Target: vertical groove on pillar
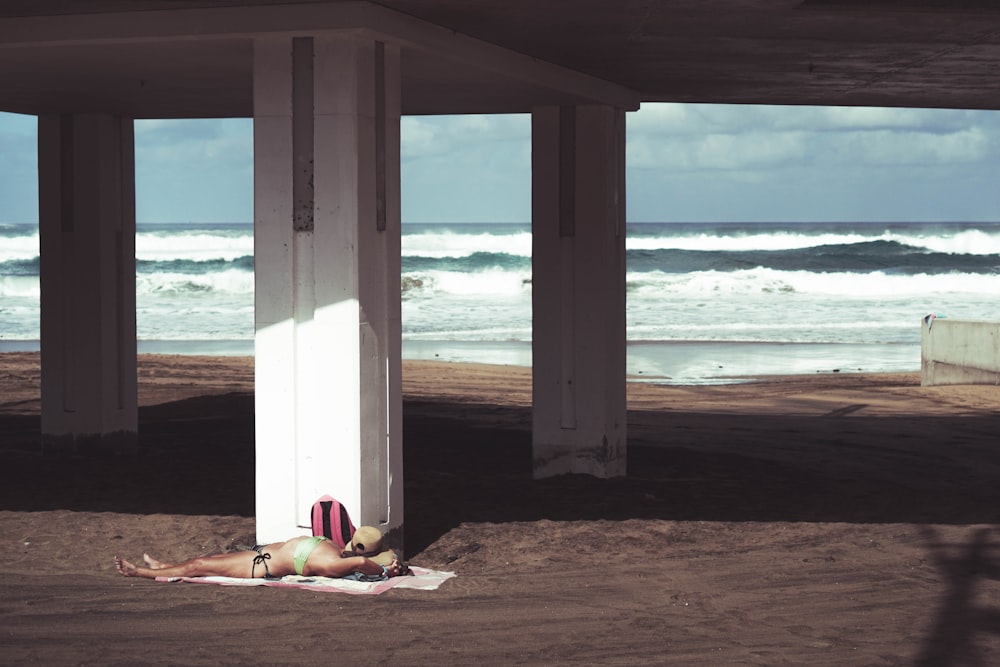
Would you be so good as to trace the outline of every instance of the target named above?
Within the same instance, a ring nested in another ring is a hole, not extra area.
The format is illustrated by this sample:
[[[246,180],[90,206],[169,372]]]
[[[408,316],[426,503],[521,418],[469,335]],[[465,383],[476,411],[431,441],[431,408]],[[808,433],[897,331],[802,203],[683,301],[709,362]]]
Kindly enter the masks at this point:
[[[113,375],[115,404],[118,410],[123,409],[125,404],[123,376],[124,366],[122,352],[122,338],[124,322],[125,283],[124,246],[122,234],[123,226],[124,205],[122,150],[123,139],[121,134],[122,126],[121,118],[113,115],[111,122],[109,141],[114,143],[119,159],[112,167],[111,184],[115,187],[111,203],[112,208],[110,229],[113,239],[112,247],[113,251],[114,309],[111,348],[114,352],[115,371]]]
[[[392,398],[390,390],[390,383],[385,381],[385,401],[386,408],[384,416],[385,437],[382,442],[383,448],[378,461],[379,471],[378,496],[379,525],[385,525],[390,521],[389,510],[391,509],[390,490],[392,479],[390,462],[392,453],[391,444],[392,431],[390,427],[389,415]],[[383,378],[390,378],[389,354],[384,354],[381,371]]]
[[[297,232],[311,232],[314,227],[314,50],[313,38],[293,38],[292,43],[292,84],[293,110],[292,133],[294,170],[293,174],[293,229]]]
[[[576,311],[575,264],[575,252],[572,238],[562,238],[560,242],[560,282],[565,294],[560,300],[560,326],[563,332],[560,350],[560,427],[564,429],[575,429],[577,425],[575,373],[575,363],[577,342],[575,315]]]
[[[576,108],[572,106],[562,106],[559,111],[559,176],[558,180],[559,196],[559,234],[563,237],[571,237],[575,235],[576,211]]]
[[[120,410],[125,408],[126,401],[123,377],[125,370],[124,357],[124,345],[122,345],[125,315],[124,309],[125,301],[125,269],[123,232],[120,227],[120,216],[118,228],[114,233],[115,271],[115,317],[113,350],[115,354],[116,371],[114,376],[115,388],[116,406]]]
[[[291,86],[292,175],[292,246],[291,250],[293,339],[291,357],[296,380],[293,386],[294,428],[305,422],[302,414],[308,403],[299,399],[303,386],[299,379],[307,373],[303,366],[311,362],[308,341],[308,326],[299,326],[313,319],[315,314],[315,275],[313,240],[315,225],[315,79],[314,42],[311,37],[292,39]],[[302,436],[297,432],[291,439],[296,452],[292,474],[293,495],[297,497],[303,483]]]
[[[73,362],[74,358],[72,342],[73,332],[63,332],[61,337],[62,357],[61,361],[62,379],[62,412],[76,412],[75,392],[76,386],[74,379],[75,375]],[[63,264],[62,272],[67,276],[76,276],[78,271],[76,257],[76,247],[72,240],[63,238],[62,243],[61,254],[60,258]],[[71,301],[65,293],[65,287],[60,285],[58,291],[58,300],[63,326],[68,327],[76,322]]]
[[[375,41],[375,168],[376,228],[378,232],[384,232],[387,226],[386,137],[386,89],[385,42]],[[380,513],[379,522],[381,526],[389,522],[389,490],[391,479],[389,462],[391,457],[389,412],[391,403],[389,377],[389,359],[390,353],[381,353],[382,361],[381,373],[379,380],[385,388],[385,396],[382,402],[384,407],[381,416],[384,437],[381,444],[383,448],[378,459],[379,476],[378,487],[379,494],[377,507]],[[387,342],[382,337],[388,335],[388,330],[384,327],[379,338],[384,348]],[[391,286],[396,283],[390,278],[387,282]]]
[[[627,140],[625,111],[618,109],[614,109],[615,135],[618,148],[613,151],[615,156],[615,167],[617,175],[617,187],[615,192],[616,216],[615,238],[618,239],[626,233],[627,220],[626,197],[626,161],[624,149]]]
[[[385,231],[387,218],[386,199],[386,87],[385,64],[385,43],[381,41],[376,41],[374,55],[375,129],[375,165],[376,225],[377,231]]]
[[[61,231],[68,233],[74,232],[74,211],[75,207],[74,186],[74,138],[73,115],[64,114],[60,116],[60,211]]]
[[[576,157],[577,129],[576,106],[563,106],[559,111],[558,167],[560,258],[561,273],[560,280],[565,297],[560,300],[560,323],[563,333],[563,344],[560,351],[560,428],[573,429],[577,428],[575,372],[576,344],[576,284],[575,261],[576,207],[576,190],[577,172]]]
[[[120,213],[117,219],[117,244],[116,255],[120,270],[117,280],[119,290],[117,306],[118,310],[117,328],[119,339],[116,354],[119,367],[118,379],[119,405],[122,410],[137,410],[136,363],[136,313],[135,290],[136,280],[135,249],[135,181],[134,130],[133,119],[118,116],[116,120],[116,132],[119,152],[118,177],[119,192],[117,198]]]
[[[75,230],[75,149],[74,115],[64,113],[60,116],[59,143],[59,157],[60,229],[64,237],[60,242],[64,275],[75,276],[77,271],[76,260],[76,245],[72,237]],[[73,335],[64,333],[61,338],[62,353],[62,411],[67,412],[74,412],[75,408],[73,360],[71,341]],[[76,322],[72,309],[72,303],[65,293],[65,289],[60,287],[58,291],[58,303],[62,313],[61,318],[64,325]]]

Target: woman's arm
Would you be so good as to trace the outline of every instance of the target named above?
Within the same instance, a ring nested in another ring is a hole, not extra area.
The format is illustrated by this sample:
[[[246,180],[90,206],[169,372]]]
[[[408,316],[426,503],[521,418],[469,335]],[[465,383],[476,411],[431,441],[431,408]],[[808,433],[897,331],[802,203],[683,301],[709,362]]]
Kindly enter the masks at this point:
[[[376,576],[384,574],[391,577],[400,575],[402,568],[401,564],[395,559],[387,566],[383,566],[363,556],[353,556],[328,560],[315,564],[316,573],[322,576],[341,577],[357,572],[368,575]]]
[[[365,557],[355,557],[360,559],[365,562],[355,571],[370,575],[385,575],[391,577],[400,575],[403,570],[403,566],[395,557],[388,566],[383,566]]]

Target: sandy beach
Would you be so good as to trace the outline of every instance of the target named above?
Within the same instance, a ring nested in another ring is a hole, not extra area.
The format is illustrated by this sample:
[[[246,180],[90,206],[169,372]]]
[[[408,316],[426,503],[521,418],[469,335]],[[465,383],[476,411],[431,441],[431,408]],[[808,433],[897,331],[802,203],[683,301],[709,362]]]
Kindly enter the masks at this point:
[[[421,360],[404,362],[406,555],[411,564],[458,573],[437,591],[394,590],[380,596],[354,596],[285,589],[169,584],[122,578],[113,571],[112,555],[137,559],[146,551],[170,561],[254,542],[253,360],[248,357],[140,356],[140,456],[115,459],[42,458],[39,448],[39,357],[31,352],[0,354],[0,526],[4,575],[0,580],[0,665],[240,665],[343,664],[396,665],[988,665],[1000,660],[1000,387],[972,386],[921,388],[917,374],[822,374],[766,378],[730,385],[668,386],[636,382],[629,385],[629,476],[608,481],[573,475],[533,482],[530,473],[530,369]]]

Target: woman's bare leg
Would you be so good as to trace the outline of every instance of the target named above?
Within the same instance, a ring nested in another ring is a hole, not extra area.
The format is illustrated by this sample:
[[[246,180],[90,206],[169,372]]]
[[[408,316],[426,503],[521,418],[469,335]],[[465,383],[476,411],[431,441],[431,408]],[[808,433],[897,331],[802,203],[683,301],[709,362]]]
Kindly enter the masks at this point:
[[[137,566],[117,556],[115,558],[116,569],[122,576],[147,578],[170,577],[224,576],[242,578],[248,578],[252,576],[262,577],[266,574],[262,564],[254,568],[253,560],[257,557],[257,553],[244,551],[193,558],[175,565],[166,564],[150,557],[145,561],[150,567]]]

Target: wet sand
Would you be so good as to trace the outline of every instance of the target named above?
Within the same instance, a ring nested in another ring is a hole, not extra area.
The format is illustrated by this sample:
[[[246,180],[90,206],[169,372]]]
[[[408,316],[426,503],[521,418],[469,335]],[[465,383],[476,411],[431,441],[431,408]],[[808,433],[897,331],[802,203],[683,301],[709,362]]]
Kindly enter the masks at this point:
[[[0,580],[0,665],[153,664],[190,665],[264,664],[631,665],[946,665],[995,664],[1000,653],[1000,387],[920,387],[916,374],[816,374],[717,386],[629,385],[629,476],[611,481],[572,475],[534,482],[530,475],[530,371],[526,368],[423,361],[404,363],[406,553],[412,564],[459,573],[435,592],[395,590],[374,598],[270,588],[245,589],[129,580],[114,573],[112,555],[138,559],[145,550],[168,561],[254,542],[253,360],[239,357],[140,356],[140,456],[117,459],[44,458],[39,451],[38,354],[0,353],[0,522],[4,575]]]

